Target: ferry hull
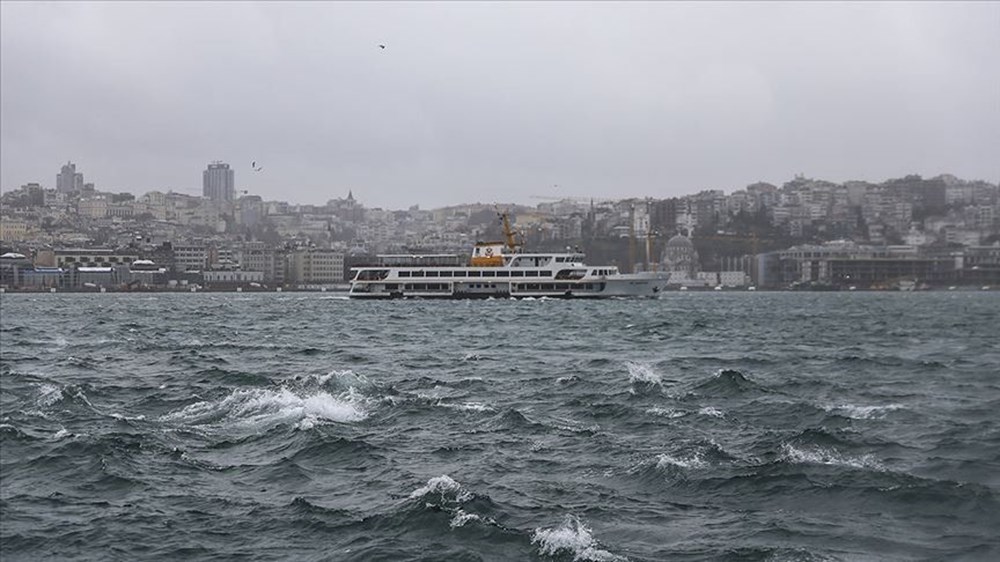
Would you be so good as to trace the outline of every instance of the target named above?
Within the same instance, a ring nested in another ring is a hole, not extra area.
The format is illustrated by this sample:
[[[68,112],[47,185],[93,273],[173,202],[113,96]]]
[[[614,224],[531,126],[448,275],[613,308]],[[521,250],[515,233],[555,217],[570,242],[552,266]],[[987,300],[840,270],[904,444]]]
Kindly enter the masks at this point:
[[[637,274],[623,274],[573,283],[559,283],[557,289],[525,289],[514,283],[496,283],[494,287],[470,288],[460,285],[448,285],[447,288],[428,291],[410,289],[405,287],[391,289],[383,288],[381,283],[353,283],[349,296],[353,299],[386,300],[401,298],[436,299],[523,299],[528,298],[579,299],[630,298],[657,298],[665,290],[670,275],[663,273],[639,273]]]

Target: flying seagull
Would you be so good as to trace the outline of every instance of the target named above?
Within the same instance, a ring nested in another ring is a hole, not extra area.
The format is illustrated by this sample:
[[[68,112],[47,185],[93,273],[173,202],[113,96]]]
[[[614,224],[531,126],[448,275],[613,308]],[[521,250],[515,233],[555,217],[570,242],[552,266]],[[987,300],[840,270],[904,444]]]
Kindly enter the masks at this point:
[[[262,166],[258,166],[256,162],[257,161],[252,161],[251,166],[253,171],[255,172],[259,172],[263,170]]]
[[[378,46],[379,48],[384,50],[386,48],[385,44],[379,44]]]

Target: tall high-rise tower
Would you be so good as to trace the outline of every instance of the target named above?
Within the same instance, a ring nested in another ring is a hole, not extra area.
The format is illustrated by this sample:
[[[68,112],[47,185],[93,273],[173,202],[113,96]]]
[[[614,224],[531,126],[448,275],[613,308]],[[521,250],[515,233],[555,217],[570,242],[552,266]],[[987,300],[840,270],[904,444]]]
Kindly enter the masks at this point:
[[[214,161],[208,165],[207,169],[203,173],[203,196],[214,201],[233,201],[235,192],[234,170],[232,170],[228,164],[218,161]]]
[[[71,162],[67,162],[67,164],[62,166],[59,174],[57,174],[56,187],[58,192],[67,193],[83,189],[83,174],[76,172],[76,166]]]

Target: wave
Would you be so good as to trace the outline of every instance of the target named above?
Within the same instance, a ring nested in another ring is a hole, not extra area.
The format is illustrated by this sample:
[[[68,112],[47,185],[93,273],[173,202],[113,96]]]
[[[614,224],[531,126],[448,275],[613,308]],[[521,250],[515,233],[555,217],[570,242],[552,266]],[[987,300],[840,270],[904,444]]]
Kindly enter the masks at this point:
[[[745,374],[740,371],[731,369],[721,369],[713,376],[707,380],[697,384],[694,388],[698,393],[707,394],[718,396],[730,396],[741,395],[754,392],[759,393],[764,392],[768,392],[766,388],[748,378]]]
[[[646,471],[651,466],[658,471],[678,469],[689,470],[707,468],[714,465],[730,464],[737,459],[714,440],[704,441],[699,440],[686,444],[671,451],[659,454],[650,461],[644,461],[628,472],[634,473]]]
[[[414,490],[409,496],[410,499],[422,498],[431,494],[435,494],[443,498],[449,498],[461,503],[469,500],[473,496],[467,491],[463,490],[459,483],[446,474],[441,476],[430,478],[425,485]]]
[[[745,560],[761,560],[771,562],[835,562],[841,559],[832,556],[817,554],[798,548],[776,547],[745,547],[743,548],[730,549],[726,551],[726,559]]]
[[[559,526],[550,529],[542,528],[535,529],[530,542],[538,547],[540,555],[556,557],[563,555],[572,556],[574,561],[609,562],[619,562],[627,559],[600,548],[599,543],[594,539],[591,529],[586,526],[575,516],[569,514]]]
[[[324,421],[344,423],[356,422],[366,419],[368,415],[366,408],[367,399],[352,388],[336,396],[324,391],[305,393],[283,387],[278,389],[239,389],[216,401],[202,401],[191,404],[178,411],[162,415],[159,421],[221,429],[233,429],[255,433],[262,432],[279,425],[292,424],[298,429],[307,430]]]
[[[507,408],[488,419],[478,428],[470,430],[472,433],[515,430],[516,431],[529,431],[544,428],[542,424],[530,420],[518,410],[513,408]]]
[[[884,405],[871,405],[863,406],[848,404],[833,405],[823,406],[823,409],[828,412],[846,416],[853,419],[882,419],[890,412],[903,409],[904,405],[893,403]]]
[[[495,408],[486,404],[479,402],[468,402],[464,403],[454,404],[444,403],[440,403],[440,406],[450,409],[462,411],[481,412],[496,412]]]
[[[449,527],[453,529],[464,526],[468,523],[475,521],[484,521],[490,523],[494,522],[490,519],[484,520],[481,516],[473,513],[469,513],[458,507],[453,517],[449,523]]]
[[[683,417],[689,414],[689,412],[678,410],[671,408],[657,407],[653,407],[646,410],[646,413],[651,415],[669,418],[676,418]]]
[[[799,464],[814,464],[849,467],[853,468],[880,471],[886,471],[886,469],[874,456],[869,454],[858,456],[845,455],[835,450],[821,447],[802,448],[787,444],[783,446],[782,459],[788,462]]]
[[[44,383],[39,386],[39,395],[35,402],[38,407],[48,407],[64,399],[61,389],[53,384]]]
[[[9,423],[0,423],[0,440],[12,439],[15,440],[32,440],[36,438],[29,435],[14,425]]]
[[[373,391],[378,389],[378,385],[367,377],[361,374],[357,374],[352,370],[334,370],[322,375],[313,374],[295,378],[305,386],[314,385],[332,390],[346,390],[355,389],[359,391]]]
[[[654,370],[649,364],[632,362],[626,362],[628,373],[628,379],[631,384],[662,385],[662,376]]]
[[[698,409],[698,414],[711,417],[722,418],[725,416],[724,412],[714,407],[710,406],[706,406]]]
[[[708,466],[708,463],[700,452],[695,452],[694,454],[684,457],[677,457],[665,453],[661,454],[656,457],[656,468],[663,469],[672,466],[686,469],[699,468],[704,468]]]

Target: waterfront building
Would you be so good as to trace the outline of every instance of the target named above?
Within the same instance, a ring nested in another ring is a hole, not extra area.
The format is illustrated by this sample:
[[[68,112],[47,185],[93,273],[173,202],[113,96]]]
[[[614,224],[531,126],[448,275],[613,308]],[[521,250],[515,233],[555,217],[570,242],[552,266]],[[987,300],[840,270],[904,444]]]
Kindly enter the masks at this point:
[[[172,246],[173,250],[175,272],[193,271],[201,271],[207,268],[209,257],[209,252],[207,246],[200,244],[176,244]]]
[[[818,245],[802,245],[759,256],[757,277],[759,286],[781,288],[802,286],[849,287],[884,289],[894,288],[902,282],[917,282],[922,284],[937,285],[952,283],[956,277],[956,261],[954,257],[943,255],[921,255],[916,248],[909,246],[878,246],[860,245],[847,241],[836,241]]]
[[[117,267],[87,266],[80,266],[66,271],[68,278],[65,282],[65,286],[74,288],[87,287],[97,288],[104,287],[108,288],[117,286],[120,282],[120,272],[128,272],[127,266]]]
[[[344,271],[344,253],[333,249],[317,248],[300,248],[291,252],[287,258],[287,266],[286,283],[300,285],[319,285],[345,282]]]
[[[33,270],[34,266],[30,258],[23,254],[15,252],[8,252],[0,255],[0,286],[5,287],[17,287],[21,285],[23,272]]]
[[[139,257],[137,252],[131,251],[120,252],[116,250],[107,248],[61,248],[59,249],[44,249],[38,251],[35,261],[36,267],[51,267],[63,269],[70,269],[80,267],[112,267],[129,264]]]
[[[40,267],[36,267],[22,271],[19,275],[20,286],[35,289],[39,289],[60,288],[64,286],[64,269],[53,267]]]
[[[263,281],[264,273],[260,271],[226,270],[220,270],[216,271],[207,271],[203,272],[203,281],[206,287],[213,288],[222,288],[244,286],[254,283],[259,284]]]
[[[263,283],[283,284],[285,277],[285,260],[283,255],[277,250],[261,242],[248,242],[234,254],[241,270],[250,271],[258,271],[263,273]]]

